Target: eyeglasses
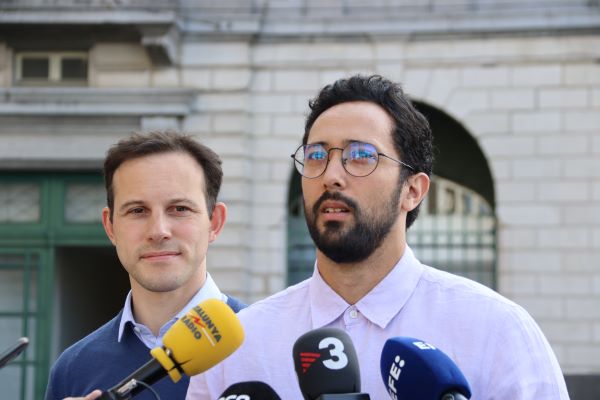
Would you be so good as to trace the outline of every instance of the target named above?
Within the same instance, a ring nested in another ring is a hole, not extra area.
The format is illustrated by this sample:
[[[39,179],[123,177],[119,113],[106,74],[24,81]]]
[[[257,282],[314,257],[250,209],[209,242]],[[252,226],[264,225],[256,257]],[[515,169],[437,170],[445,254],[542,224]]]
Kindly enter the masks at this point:
[[[357,177],[364,177],[369,175],[377,168],[380,156],[387,158],[400,164],[416,172],[415,168],[399,160],[395,159],[377,151],[374,145],[363,142],[353,141],[343,148],[332,147],[327,150],[324,145],[319,143],[303,145],[298,148],[295,153],[291,155],[295,162],[296,169],[303,177],[311,179],[321,176],[325,171],[330,160],[330,152],[333,150],[341,150],[341,159],[343,167],[348,174]]]

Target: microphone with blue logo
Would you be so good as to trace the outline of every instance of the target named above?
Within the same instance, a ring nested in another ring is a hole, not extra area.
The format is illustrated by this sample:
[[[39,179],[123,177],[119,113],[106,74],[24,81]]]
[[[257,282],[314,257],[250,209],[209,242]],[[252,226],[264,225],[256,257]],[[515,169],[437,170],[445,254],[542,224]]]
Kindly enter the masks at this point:
[[[381,359],[381,372],[384,384],[392,400],[466,400],[470,398],[471,392],[469,385],[465,377],[456,364],[443,352],[432,345],[418,339],[407,337],[395,337],[387,340],[383,348]]]

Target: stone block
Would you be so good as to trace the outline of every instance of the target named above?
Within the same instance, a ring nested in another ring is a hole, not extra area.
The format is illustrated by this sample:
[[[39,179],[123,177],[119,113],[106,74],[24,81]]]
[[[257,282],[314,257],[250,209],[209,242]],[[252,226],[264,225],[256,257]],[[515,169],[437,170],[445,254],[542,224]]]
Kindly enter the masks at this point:
[[[534,87],[543,86],[560,85],[562,82],[562,67],[559,65],[549,65],[539,64],[537,65],[520,65],[511,68],[510,75],[510,81],[513,86],[521,86],[525,87],[530,86],[536,86]]]
[[[491,91],[491,103],[490,105],[492,109],[509,110],[523,110],[532,109],[536,107],[535,96],[535,91],[532,89],[526,89],[511,88],[507,89],[495,89]]]
[[[291,115],[287,114],[285,115],[277,115],[273,117],[273,134],[276,136],[285,136],[296,139],[301,138],[304,132],[305,117],[304,115],[296,114]]]
[[[558,112],[515,112],[512,116],[512,130],[516,133],[529,133],[546,134],[550,132],[561,132],[562,114]]]
[[[586,132],[598,132],[600,128],[600,110],[590,110],[588,111],[568,111],[564,113],[565,128],[567,131]]]
[[[584,135],[555,135],[551,136],[547,136],[541,137],[538,143],[538,150],[540,154],[547,155],[583,155],[588,153],[590,149],[589,137]]]
[[[510,273],[532,273],[537,275],[561,271],[561,253],[558,251],[553,251],[534,249],[514,250],[513,249],[503,251],[500,257],[503,266],[502,271],[505,270]],[[533,246],[536,240],[535,234],[532,230],[527,239]]]
[[[151,84],[153,87],[170,88],[175,88],[181,86],[180,73],[176,68],[156,68],[151,71]]]
[[[498,243],[499,247],[502,251],[520,249],[529,249],[537,245],[537,228],[524,228],[520,226],[513,226],[507,227],[503,227],[499,229],[498,236],[499,236]]]
[[[187,116],[183,119],[182,128],[183,132],[190,134],[198,135],[198,139],[202,142],[203,140],[202,138],[203,136],[212,132],[212,123],[211,116],[204,114],[192,114]]]
[[[141,70],[133,71],[129,70],[127,71],[97,71],[94,77],[94,82],[96,87],[125,88],[141,88],[150,86],[150,70]]]
[[[119,43],[98,43],[90,50],[90,61],[96,71],[111,71],[122,70],[124,71],[149,69],[152,65],[145,48],[141,44]]]
[[[272,71],[266,70],[259,70],[253,72],[251,76],[250,85],[250,90],[253,92],[269,92],[273,90],[273,75]]]
[[[296,92],[308,91],[310,93],[316,92],[320,86],[320,75],[318,70],[306,70],[281,70],[273,72],[274,91],[281,92],[287,92],[291,91]]]
[[[526,159],[519,159],[512,161],[512,176],[516,179],[543,178],[554,178],[562,176],[563,161],[555,158],[551,159],[536,159],[528,158]]]
[[[600,258],[600,248],[593,246],[595,249],[572,250],[568,252],[562,252],[562,269],[568,273],[579,272],[595,273],[598,269],[597,265]]]
[[[461,69],[461,84],[467,87],[503,88],[509,85],[510,72],[508,68],[503,66],[478,66],[474,67],[467,65]]]
[[[278,94],[254,94],[251,98],[251,107],[254,112],[259,113],[289,113],[293,111],[293,96]]]
[[[568,180],[569,181],[543,182],[538,182],[538,199],[545,202],[564,201],[566,202],[590,200],[590,189],[588,183],[583,181],[575,182]]]
[[[576,159],[570,160],[565,163],[564,170],[564,176],[572,178],[585,178],[589,177],[596,178],[600,177],[600,157],[581,157]]]
[[[584,228],[575,228],[560,226],[562,227],[548,227],[538,232],[539,241],[539,245],[541,248],[564,249],[585,249],[591,247],[591,237],[592,235],[590,229]]]
[[[481,138],[480,143],[485,153],[493,158],[498,157],[514,157],[527,155],[531,155],[535,153],[536,143],[535,138],[531,137],[516,137],[512,136],[498,137],[485,136]]]
[[[554,342],[568,342],[570,343],[575,342],[579,343],[584,342],[589,342],[593,340],[593,334],[592,325],[588,322],[578,322],[556,321],[540,321],[540,327],[549,341]]]
[[[594,225],[600,226],[600,206],[593,203],[587,204],[579,204],[576,206],[568,207],[565,211],[565,224],[571,224]],[[585,184],[586,187],[590,185]]]
[[[581,296],[589,296],[592,292],[592,283],[588,275],[580,274],[576,275],[570,274],[543,274],[538,277],[538,289],[540,294],[545,295],[554,295],[559,296],[563,295],[580,297]]]
[[[514,295],[533,294],[537,293],[537,279],[535,275],[517,274],[502,274],[499,279],[499,291],[509,296]]]
[[[231,113],[215,114],[213,118],[213,130],[215,134],[224,133],[243,133],[249,130],[249,118],[247,114],[240,112],[235,113]]]
[[[508,182],[496,182],[496,202],[503,204],[513,202],[521,203],[525,201],[532,201],[536,199],[536,194],[535,185],[531,183],[507,181]]]
[[[221,93],[217,94],[213,93],[205,93],[207,94],[202,94],[197,97],[194,106],[195,111],[210,112],[216,111],[220,112],[229,111],[247,111],[249,104],[248,96],[246,94],[234,93]]]
[[[596,84],[600,84],[600,66],[598,63],[590,64],[565,64],[564,69],[565,83],[571,85],[569,84],[585,85]]]
[[[145,116],[141,118],[141,130],[147,132],[157,130],[180,130],[180,124],[178,118],[172,117],[153,117]]]
[[[273,134],[272,123],[272,117],[267,114],[263,114],[259,115],[253,114],[250,118],[250,133],[252,137],[270,136]]]
[[[510,179],[512,177],[511,166],[511,162],[506,160],[488,160],[490,163],[491,173],[495,181],[498,182]]]
[[[476,113],[480,111],[489,109],[489,92],[486,90],[477,89],[460,89],[453,92],[450,96],[449,100],[446,102],[445,107],[451,114],[459,118],[462,118],[472,113]]]
[[[598,306],[600,298],[589,297],[587,298],[567,298],[566,303],[566,317],[570,320],[586,320],[592,322],[600,321],[600,307]]]
[[[418,98],[424,98],[429,91],[431,78],[433,73],[432,69],[422,69],[406,68],[404,76],[403,85],[404,92],[413,99]]]
[[[181,53],[182,55],[181,60],[183,67],[192,66],[244,66],[248,65],[250,56],[248,43],[244,42],[218,42],[210,43],[204,42],[190,41],[182,44]]]
[[[212,89],[217,90],[244,90],[248,88],[250,84],[251,74],[247,68],[217,68],[212,71]]]
[[[496,112],[481,111],[476,112],[472,112],[464,117],[466,128],[476,136],[506,134],[510,132],[510,114],[506,112],[494,111]]]
[[[565,317],[565,307],[564,300],[553,296],[547,297],[536,295],[525,294],[527,295],[516,295],[511,297],[511,299],[520,305],[532,315],[534,319],[538,320],[547,319],[560,319]]]
[[[513,226],[534,226],[545,227],[558,226],[561,222],[561,211],[560,207],[555,207],[544,205],[498,205],[497,212],[500,224],[507,224]]]
[[[184,68],[181,73],[183,85],[187,88],[191,88],[207,90],[211,88],[212,72],[210,69],[198,69]]]
[[[583,88],[567,88],[563,87],[561,88],[540,88],[538,91],[538,101],[540,109],[556,109],[579,108],[589,106],[589,94],[587,89]]]
[[[288,188],[280,183],[271,183],[261,182],[259,183],[255,183],[253,188],[252,199],[254,202],[259,203],[266,205],[270,204],[272,205],[276,205],[279,207],[287,207],[287,196]]]

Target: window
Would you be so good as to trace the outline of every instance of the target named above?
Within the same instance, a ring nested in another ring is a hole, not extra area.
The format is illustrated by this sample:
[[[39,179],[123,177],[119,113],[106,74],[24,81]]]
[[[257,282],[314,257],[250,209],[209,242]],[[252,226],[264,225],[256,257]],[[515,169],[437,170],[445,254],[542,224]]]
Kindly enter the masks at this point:
[[[79,86],[87,84],[88,70],[88,55],[84,52],[22,52],[17,54],[16,59],[16,78],[15,82],[20,85],[65,85]]]

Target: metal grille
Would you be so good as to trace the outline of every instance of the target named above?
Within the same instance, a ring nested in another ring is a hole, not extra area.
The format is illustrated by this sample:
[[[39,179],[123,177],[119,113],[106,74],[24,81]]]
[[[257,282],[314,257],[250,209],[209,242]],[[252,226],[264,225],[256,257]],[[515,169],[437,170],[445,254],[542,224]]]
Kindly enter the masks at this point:
[[[11,399],[31,400],[37,397],[35,391],[36,368],[39,362],[37,341],[38,317],[38,297],[40,257],[37,253],[28,251],[14,252],[0,249],[0,348],[6,348],[15,343],[18,338],[24,336],[28,337],[30,341],[29,345],[20,356],[5,366],[0,375],[0,386],[2,390],[2,398]]]

